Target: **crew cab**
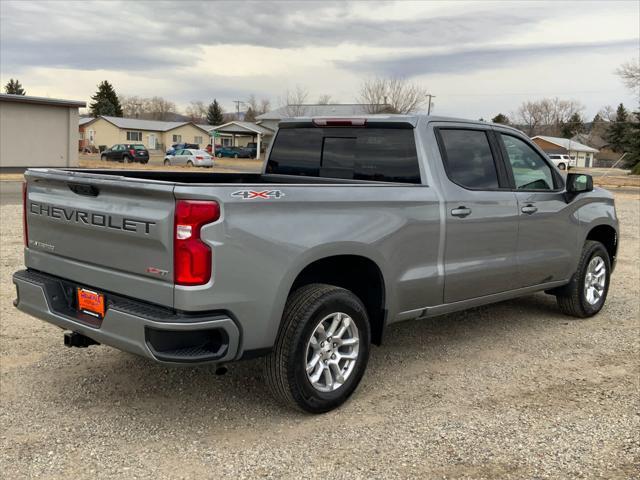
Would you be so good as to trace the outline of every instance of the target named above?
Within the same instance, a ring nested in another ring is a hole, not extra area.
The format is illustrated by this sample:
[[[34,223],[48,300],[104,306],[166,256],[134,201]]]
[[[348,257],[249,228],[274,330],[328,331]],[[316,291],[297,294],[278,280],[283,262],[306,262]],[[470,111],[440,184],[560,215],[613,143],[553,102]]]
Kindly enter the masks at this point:
[[[297,118],[281,121],[260,174],[143,170],[28,169],[24,178],[25,269],[14,273],[17,309],[65,329],[65,344],[80,347],[103,343],[168,365],[210,363],[221,364],[262,355],[266,382],[276,398],[310,412],[324,412],[339,406],[353,393],[365,372],[371,344],[381,344],[386,329],[395,322],[423,319],[543,291],[556,297],[561,312],[580,318],[597,314],[605,303],[618,249],[618,223],[612,194],[593,185],[590,175],[569,173],[565,179],[540,149],[518,130],[502,125],[432,116],[373,115],[354,118]]]

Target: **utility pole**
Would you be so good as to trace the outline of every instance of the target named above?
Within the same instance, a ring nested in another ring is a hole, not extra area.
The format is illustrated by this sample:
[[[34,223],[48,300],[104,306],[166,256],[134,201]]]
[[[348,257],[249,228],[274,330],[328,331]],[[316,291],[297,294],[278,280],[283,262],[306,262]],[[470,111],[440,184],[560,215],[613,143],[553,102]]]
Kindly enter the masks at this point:
[[[432,98],[436,98],[436,96],[431,94],[427,94],[428,100],[428,114],[429,116],[431,111],[432,105]]]
[[[240,120],[240,104],[244,104],[246,102],[239,100],[235,100],[232,102],[236,104],[236,119],[239,120]]]

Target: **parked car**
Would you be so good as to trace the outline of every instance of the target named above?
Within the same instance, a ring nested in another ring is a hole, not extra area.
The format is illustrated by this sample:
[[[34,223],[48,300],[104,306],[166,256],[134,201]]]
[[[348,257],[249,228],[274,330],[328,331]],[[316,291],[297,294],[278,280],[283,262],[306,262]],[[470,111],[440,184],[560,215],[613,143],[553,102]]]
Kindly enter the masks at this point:
[[[250,158],[257,158],[257,143],[253,142],[250,142],[252,143],[248,143],[245,147],[241,147],[245,150],[249,152],[250,156]]]
[[[200,148],[201,147],[197,144],[187,143],[175,143],[166,151],[166,155],[174,155],[176,151],[178,151],[184,149],[192,149],[199,150]]]
[[[252,153],[250,150],[240,147],[230,147],[224,146],[216,149],[215,153],[216,157],[247,158],[252,158]]]
[[[103,343],[168,365],[219,364],[264,355],[264,377],[274,396],[286,403],[317,414],[336,408],[352,394],[365,373],[372,343],[380,344],[389,325],[403,320],[419,320],[539,292],[555,295],[561,312],[579,318],[595,316],[605,305],[618,250],[619,227],[612,193],[594,186],[590,175],[570,172],[565,179],[536,144],[513,127],[429,116],[386,115],[336,119],[281,120],[262,173],[191,174],[183,172],[62,169],[30,169],[25,172],[24,205],[25,269],[14,273],[17,309],[67,330],[65,344],[74,348]]]
[[[149,153],[145,146],[141,144],[116,144],[102,152],[100,157],[102,161],[115,161],[131,163],[132,162],[139,162],[145,164],[149,162]]]
[[[202,167],[212,167],[214,163],[213,158],[209,153],[204,150],[194,149],[183,149],[176,151],[175,155],[167,155],[164,160],[164,166],[177,165],[185,165],[191,167],[195,166]]]
[[[548,156],[552,163],[556,166],[561,170],[566,170],[576,166],[576,160],[571,158],[568,154],[549,154]]]
[[[211,154],[212,154],[212,152],[213,148],[211,144],[207,144],[206,149],[207,152]],[[220,144],[216,144],[215,147],[217,149],[221,148],[221,146]]]

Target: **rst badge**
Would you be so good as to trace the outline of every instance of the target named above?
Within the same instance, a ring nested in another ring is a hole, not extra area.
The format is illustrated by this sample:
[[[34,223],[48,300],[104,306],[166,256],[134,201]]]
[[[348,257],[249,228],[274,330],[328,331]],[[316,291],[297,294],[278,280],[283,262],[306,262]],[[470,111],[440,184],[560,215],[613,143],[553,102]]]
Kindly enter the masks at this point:
[[[261,191],[245,190],[241,190],[232,193],[231,196],[235,198],[240,198],[245,200],[250,199],[278,199],[283,197],[286,195],[280,190],[265,190]]]

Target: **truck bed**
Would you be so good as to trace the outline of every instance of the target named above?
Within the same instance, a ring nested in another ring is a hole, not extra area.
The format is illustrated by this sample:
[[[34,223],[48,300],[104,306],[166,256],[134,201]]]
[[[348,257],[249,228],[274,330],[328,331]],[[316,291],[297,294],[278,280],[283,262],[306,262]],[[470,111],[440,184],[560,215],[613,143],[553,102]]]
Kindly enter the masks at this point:
[[[300,175],[281,175],[254,173],[222,173],[202,171],[172,171],[148,170],[113,169],[31,169],[32,171],[65,172],[73,172],[82,176],[86,174],[93,175],[106,175],[126,178],[175,183],[223,185],[228,184],[296,184],[300,185],[309,184],[352,184],[356,183],[375,184],[386,184],[390,182],[375,182],[364,180],[343,179],[314,177],[308,177]]]

